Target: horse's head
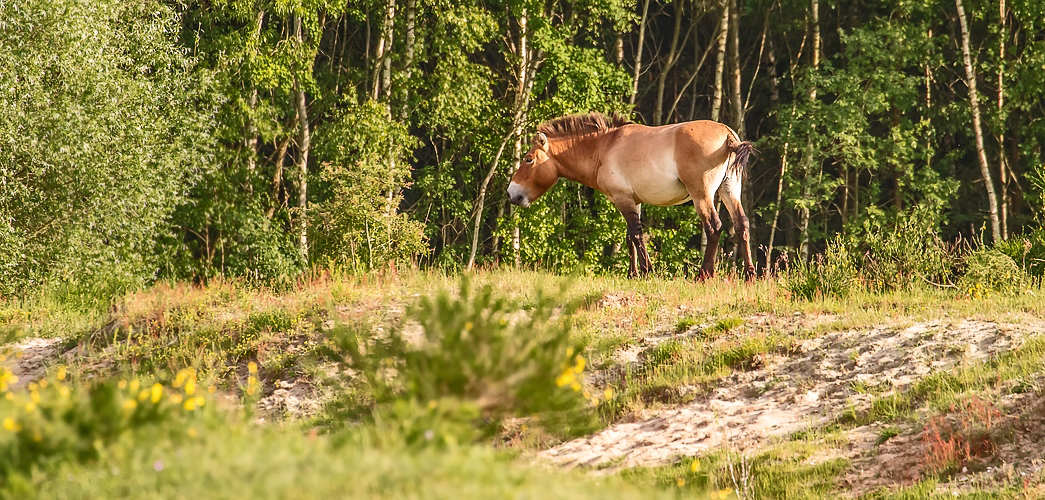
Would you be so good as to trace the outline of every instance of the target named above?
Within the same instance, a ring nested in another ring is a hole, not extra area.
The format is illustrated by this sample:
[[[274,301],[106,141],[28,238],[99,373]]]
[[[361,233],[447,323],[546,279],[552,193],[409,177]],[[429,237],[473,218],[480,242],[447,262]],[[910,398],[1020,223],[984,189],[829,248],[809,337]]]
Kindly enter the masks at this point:
[[[548,138],[544,133],[538,133],[533,140],[533,145],[523,158],[519,169],[514,175],[508,188],[509,201],[513,204],[522,207],[526,207],[541,196],[556,183],[559,177],[559,166],[555,158],[550,154]]]

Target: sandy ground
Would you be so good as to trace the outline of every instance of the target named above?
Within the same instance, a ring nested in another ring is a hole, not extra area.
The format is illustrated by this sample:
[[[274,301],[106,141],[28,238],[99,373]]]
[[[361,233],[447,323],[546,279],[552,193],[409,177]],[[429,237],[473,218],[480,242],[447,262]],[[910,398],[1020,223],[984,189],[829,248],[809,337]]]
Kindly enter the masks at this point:
[[[565,467],[599,467],[603,473],[625,467],[665,465],[679,457],[700,455],[724,446],[745,453],[753,453],[770,444],[802,431],[828,424],[847,411],[866,409],[874,397],[867,392],[872,388],[878,395],[904,390],[930,373],[977,361],[1019,346],[1026,337],[1045,330],[1045,323],[1004,324],[967,320],[930,322],[834,332],[801,342],[795,354],[767,356],[757,369],[732,374],[709,395],[680,408],[663,411],[644,420],[613,425],[592,436],[571,441],[539,453],[542,458]],[[828,455],[849,457],[853,466],[844,481],[855,494],[884,485],[909,483],[919,479],[924,455],[921,434],[901,435],[877,447],[880,428],[866,427],[847,432],[848,445]],[[1034,455],[1028,446],[1034,436],[1022,435],[1023,443],[997,455],[1002,460],[1018,460],[1016,449],[1028,450],[1023,455]],[[756,326],[776,320],[763,315],[746,319],[746,324]],[[1013,408],[1003,412],[1036,415],[1032,410]],[[1045,420],[1039,411],[1037,420]]]

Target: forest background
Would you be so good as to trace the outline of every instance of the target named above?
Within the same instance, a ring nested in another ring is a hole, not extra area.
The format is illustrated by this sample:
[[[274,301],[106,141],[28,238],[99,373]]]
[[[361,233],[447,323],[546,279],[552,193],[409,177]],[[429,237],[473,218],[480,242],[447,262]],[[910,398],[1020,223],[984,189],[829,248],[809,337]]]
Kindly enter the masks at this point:
[[[567,271],[624,273],[624,221],[602,194],[565,180],[528,210],[513,210],[504,190],[538,123],[564,114],[591,111],[628,113],[637,123],[656,125],[695,119],[721,120],[758,145],[759,154],[748,172],[745,196],[760,270],[788,255],[791,262],[805,261],[844,238],[852,256],[873,249],[886,235],[913,250],[927,241],[996,246],[1035,275],[1045,251],[1040,215],[1045,205],[1045,11],[1037,0],[800,0],[556,0],[192,1],[0,0],[0,297],[48,289],[77,290],[108,295],[160,280],[206,280],[225,275],[265,284],[287,283],[305,270],[323,267],[365,272],[395,263],[450,269],[512,265]],[[692,274],[700,247],[700,224],[691,205],[644,208],[655,268],[666,275]]]

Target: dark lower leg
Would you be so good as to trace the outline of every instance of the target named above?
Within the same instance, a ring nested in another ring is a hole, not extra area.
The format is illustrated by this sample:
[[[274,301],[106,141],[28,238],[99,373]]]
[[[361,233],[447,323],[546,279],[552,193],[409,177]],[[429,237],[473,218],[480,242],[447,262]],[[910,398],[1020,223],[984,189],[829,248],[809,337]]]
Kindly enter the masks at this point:
[[[645,244],[640,218],[638,213],[634,212],[624,213],[627,224],[627,241],[631,255],[631,263],[629,275],[633,277],[640,275],[646,275],[650,273],[652,266]]]
[[[700,279],[707,279],[714,276],[715,267],[717,254],[722,230],[721,226],[715,229],[705,223],[704,230],[707,234],[707,242],[700,275]]]
[[[740,211],[734,224],[736,227],[736,244],[744,263],[744,268],[745,278],[748,282],[754,280],[756,273],[751,256],[749,238],[749,221],[745,214]]]

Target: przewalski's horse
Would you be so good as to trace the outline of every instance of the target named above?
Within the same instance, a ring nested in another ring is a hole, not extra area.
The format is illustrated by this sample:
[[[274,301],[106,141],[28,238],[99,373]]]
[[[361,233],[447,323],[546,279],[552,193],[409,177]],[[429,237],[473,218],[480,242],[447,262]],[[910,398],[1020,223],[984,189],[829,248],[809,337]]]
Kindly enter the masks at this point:
[[[515,205],[526,207],[542,195],[562,177],[591,187],[607,195],[626,219],[630,264],[629,276],[649,273],[652,265],[646,249],[640,217],[642,203],[664,206],[681,204],[692,200],[702,220],[707,242],[701,273],[702,279],[713,276],[722,223],[714,206],[714,193],[718,192],[734,222],[737,246],[744,261],[746,279],[753,279],[756,272],[750,255],[749,224],[741,203],[742,177],[752,151],[751,143],[741,140],[734,131],[725,125],[711,121],[697,121],[654,127],[635,124],[616,114],[610,117],[597,113],[561,117],[541,124],[533,141],[533,146],[524,157],[508,188],[509,200]]]

